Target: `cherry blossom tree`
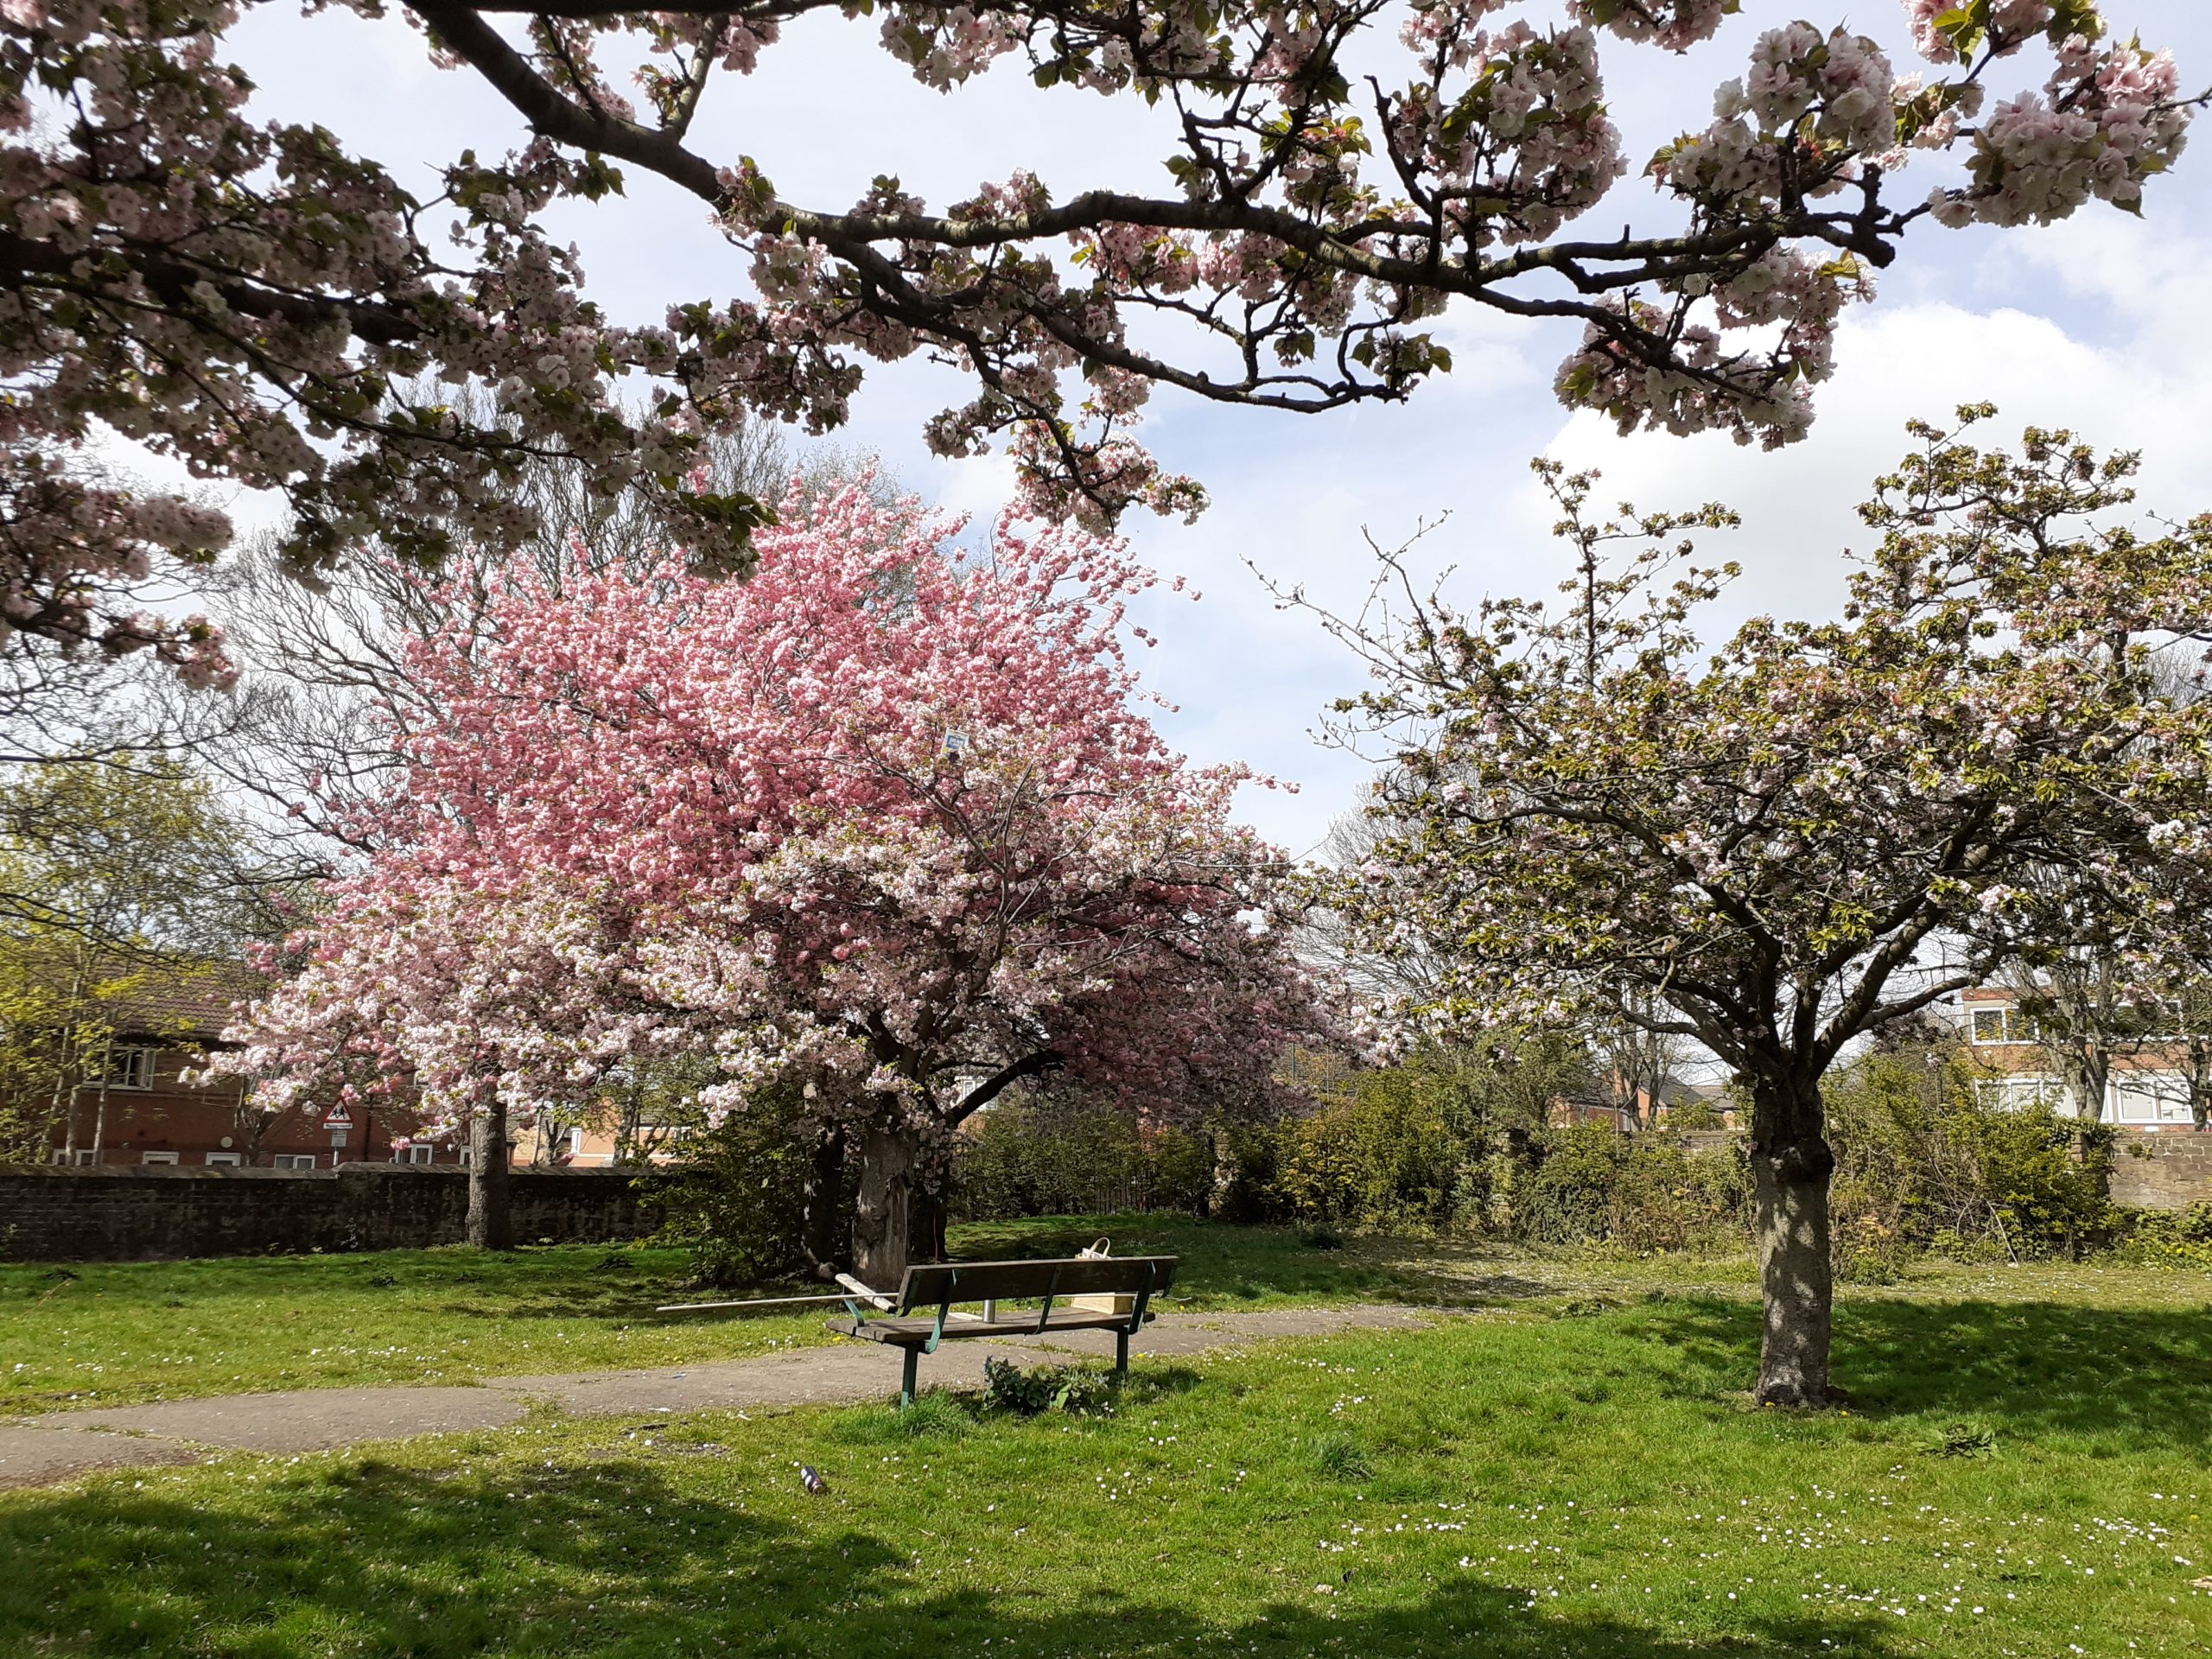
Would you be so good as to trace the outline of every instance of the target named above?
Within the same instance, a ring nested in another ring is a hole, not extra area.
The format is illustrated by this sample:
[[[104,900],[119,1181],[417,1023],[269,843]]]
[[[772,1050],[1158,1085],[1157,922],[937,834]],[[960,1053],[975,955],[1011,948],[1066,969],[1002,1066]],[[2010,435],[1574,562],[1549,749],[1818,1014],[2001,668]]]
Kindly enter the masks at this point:
[[[1452,362],[1432,323],[1453,301],[1560,323],[1580,337],[1557,376],[1561,400],[1637,425],[1783,443],[1804,432],[1839,321],[1917,223],[2042,224],[2101,200],[2130,211],[2180,150],[2192,109],[2168,56],[2113,33],[2092,0],[1905,0],[1921,67],[1906,70],[1850,29],[1784,21],[1751,39],[1746,69],[1651,157],[1630,158],[1606,109],[1604,57],[1688,48],[1716,34],[1739,0],[1568,0],[1563,22],[1508,17],[1509,0],[1319,0],[1224,5],[1214,0],[713,0],[639,13],[595,0],[416,0],[404,11],[436,64],[480,78],[524,118],[531,137],[510,155],[462,151],[423,194],[322,128],[257,118],[249,78],[223,58],[235,0],[5,0],[0,29],[0,626],[85,645],[157,648],[200,680],[228,671],[214,625],[130,608],[126,589],[152,563],[209,559],[231,534],[223,514],[182,498],[99,485],[85,461],[103,429],[181,461],[194,474],[283,493],[295,567],[324,566],[373,533],[407,558],[434,563],[458,543],[513,546],[537,527],[516,474],[531,457],[574,461],[607,496],[628,492],[703,570],[742,569],[759,501],[691,481],[702,435],[760,415],[823,430],[843,421],[866,363],[925,355],[964,369],[976,394],[928,423],[941,454],[1011,448],[1029,509],[1103,527],[1129,505],[1193,512],[1202,492],[1146,454],[1132,430],[1155,385],[1219,402],[1307,412],[1403,397]],[[1163,194],[1062,186],[1021,171],[935,210],[887,175],[849,207],[790,200],[752,160],[695,141],[714,79],[759,74],[786,22],[835,10],[868,29],[925,85],[949,92],[1009,57],[1043,87],[1142,99],[1174,115]],[[684,299],[637,322],[607,316],[549,219],[626,188],[625,168],[690,194],[742,260],[752,298]],[[1630,205],[1647,228],[1577,233],[1636,163],[1655,193]],[[387,0],[310,1],[385,20]],[[497,421],[439,385],[493,393]],[[1963,162],[1907,184],[1909,160]],[[1998,86],[2026,53],[2044,62],[2012,89]],[[624,381],[650,390],[639,415],[615,395]]]
[[[1350,734],[1392,733],[1399,748],[1378,810],[1404,829],[1341,884],[1337,902],[1377,944],[1422,950],[1449,964],[1449,982],[1421,1013],[1441,1025],[1547,1014],[1578,988],[1622,988],[1609,1013],[1711,1048],[1748,1090],[1764,1325],[1756,1394],[1763,1402],[1811,1406],[1829,1398],[1831,1264],[1822,1078],[1847,1046],[2031,952],[2069,944],[2046,931],[2063,914],[2096,938],[2113,918],[2146,913],[2183,864],[2204,865],[2212,708],[2167,696],[2152,660],[2154,641],[2212,632],[2212,516],[2142,535],[2122,520],[2133,458],[2099,459],[2064,433],[2030,430],[2017,456],[1916,423],[1923,443],[1861,512],[1881,541],[1853,573],[1844,617],[1826,624],[1750,620],[1716,651],[1699,643],[1691,620],[1729,573],[1682,566],[1684,523],[1724,524],[1719,510],[1591,526],[1587,479],[1547,469],[1575,543],[1618,530],[1643,543],[1618,574],[1566,582],[1567,605],[1497,598],[1465,611],[1406,584],[1383,626],[1336,625],[1380,676],[1377,689],[1340,711]]]
[[[1194,769],[1167,751],[1139,707],[1122,645],[1127,601],[1154,582],[1113,544],[1074,530],[1001,521],[981,555],[960,553],[961,522],[877,499],[863,480],[758,534],[759,569],[742,585],[603,571],[554,591],[519,573],[491,599],[493,627],[423,649],[412,677],[433,689],[439,720],[409,730],[404,786],[355,805],[356,838],[377,851],[302,944],[309,964],[247,1018],[232,1064],[282,1096],[366,1050],[448,1119],[498,1116],[587,1096],[622,1063],[709,1052],[725,1075],[702,1098],[719,1113],[798,1087],[823,1136],[856,1149],[861,1181],[853,1259],[871,1283],[893,1283],[906,1264],[911,1205],[959,1123],[1016,1083],[1064,1076],[1152,1115],[1233,1109],[1270,1089],[1270,1064],[1288,1041],[1331,1034],[1322,998],[1288,948],[1292,900],[1282,859],[1228,819],[1243,768]]]

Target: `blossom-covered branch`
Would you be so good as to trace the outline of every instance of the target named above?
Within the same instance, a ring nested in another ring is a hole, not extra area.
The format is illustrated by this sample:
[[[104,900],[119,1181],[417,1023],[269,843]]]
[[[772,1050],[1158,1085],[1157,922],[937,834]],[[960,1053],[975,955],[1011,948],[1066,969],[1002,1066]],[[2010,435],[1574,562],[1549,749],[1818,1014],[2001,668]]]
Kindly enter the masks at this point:
[[[928,423],[929,442],[949,455],[1005,443],[1018,458],[1027,510],[1104,527],[1131,505],[1187,514],[1204,495],[1146,453],[1135,431],[1155,386],[1227,403],[1311,412],[1403,397],[1452,364],[1433,321],[1454,301],[1565,324],[1580,337],[1557,375],[1559,396],[1620,423],[1782,443],[1804,432],[1844,307],[1866,297],[1915,222],[2046,223],[2099,199],[2132,211],[2181,149],[2192,107],[2167,56],[2114,35],[2090,0],[1906,0],[1924,67],[1906,72],[1850,29],[1783,22],[1749,38],[1746,71],[1653,156],[1630,157],[1606,109],[1605,70],[1623,53],[1683,49],[1723,28],[1735,0],[1571,0],[1564,22],[1531,23],[1507,0],[1309,0],[1224,6],[1212,0],[734,0],[640,13],[588,2],[416,0],[435,60],[483,77],[532,130],[512,155],[460,154],[423,196],[321,128],[255,119],[247,76],[222,60],[232,0],[7,0],[0,33],[0,501],[28,500],[23,532],[0,543],[0,625],[126,645],[144,626],[99,616],[100,583],[154,555],[197,559],[228,535],[219,514],[54,489],[104,427],[216,477],[286,496],[296,564],[323,565],[365,537],[429,563],[461,539],[507,547],[535,529],[511,482],[529,457],[570,457],[607,493],[636,493],[704,569],[742,569],[760,504],[693,481],[701,435],[760,416],[825,429],[843,421],[866,363],[925,355],[963,369],[977,393]],[[1044,87],[1143,99],[1175,113],[1162,194],[1058,186],[1022,171],[934,209],[887,175],[850,205],[793,201],[742,154],[705,151],[693,139],[715,76],[761,73],[785,22],[832,10],[867,26],[925,85],[947,91],[1009,58]],[[627,168],[688,191],[747,262],[749,298],[674,297],[660,317],[619,323],[588,298],[578,257],[545,228],[553,209],[622,190]],[[1638,168],[1652,189],[1618,236],[1575,232]],[[219,677],[219,644],[197,623],[162,640],[203,677]],[[496,420],[434,390],[442,383],[495,391]],[[1909,185],[1907,162],[1949,152],[1967,166]],[[2040,82],[1995,87],[2027,53],[2047,58]],[[652,389],[642,414],[617,402],[622,382]],[[337,0],[366,18],[386,19],[386,0]]]

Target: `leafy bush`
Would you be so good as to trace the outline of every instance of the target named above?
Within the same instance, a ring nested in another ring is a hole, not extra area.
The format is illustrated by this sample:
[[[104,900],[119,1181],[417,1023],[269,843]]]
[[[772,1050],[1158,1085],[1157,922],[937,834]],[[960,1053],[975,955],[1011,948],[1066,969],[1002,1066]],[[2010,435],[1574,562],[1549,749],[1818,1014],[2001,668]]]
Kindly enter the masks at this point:
[[[2109,1128],[2058,1116],[2044,1105],[2018,1109],[1977,1105],[1943,1054],[1878,1052],[1841,1071],[1825,1092],[1839,1167],[1832,1195],[1838,1267],[1853,1278],[1892,1279],[1906,1260],[1924,1249],[1970,1261],[2076,1251],[2110,1235],[2115,1217],[2104,1193],[2113,1139]]]
[[[817,1141],[811,1121],[799,1111],[798,1096],[766,1092],[714,1128],[685,1141],[683,1160],[674,1167],[676,1179],[662,1189],[666,1215],[661,1240],[687,1248],[698,1281],[715,1287],[743,1287],[792,1272],[804,1265],[802,1244]],[[850,1213],[846,1193],[828,1196],[840,1215]]]
[[[2181,1211],[2136,1209],[2115,1211],[2116,1253],[2120,1260],[2131,1266],[2212,1270],[2212,1203],[2197,1203]]]
[[[1536,1147],[1537,1160],[1529,1175],[1516,1184],[1510,1201],[1514,1235],[1529,1242],[1561,1245],[1604,1242],[1610,1235],[1614,1186],[1630,1153],[1624,1135],[1601,1125],[1584,1125],[1549,1131]]]
[[[1118,1375],[1090,1369],[1042,1364],[1027,1370],[1009,1361],[994,1356],[985,1361],[984,1409],[1031,1417],[1055,1410],[1076,1415],[1112,1415],[1118,1383]]]
[[[1127,1113],[1090,1103],[1049,1096],[1002,1100],[976,1118],[955,1148],[950,1198],[952,1211],[968,1219],[997,1219],[1127,1208],[1205,1212],[1215,1175],[1213,1151],[1204,1137],[1175,1127],[1141,1125]]]
[[[2063,1249],[2071,1255],[2110,1236],[2114,1213],[2105,1194],[2113,1132],[2108,1126],[2061,1118],[2045,1107],[2012,1111],[1960,1107],[1949,1116],[1948,1128],[1967,1149],[1977,1166],[1984,1200],[1999,1213],[2015,1250],[2025,1255]]]
[[[1283,1220],[1295,1211],[1278,1183],[1281,1142],[1280,1130],[1273,1125],[1235,1125],[1219,1129],[1211,1138],[1215,1154],[1209,1189],[1208,1211],[1214,1218],[1236,1224],[1254,1224]]]
[[[1647,1135],[1634,1139],[1617,1170],[1609,1217],[1611,1242],[1639,1252],[1707,1250],[1741,1248],[1749,1225],[1751,1194],[1745,1156],[1740,1145],[1694,1153],[1673,1141]]]

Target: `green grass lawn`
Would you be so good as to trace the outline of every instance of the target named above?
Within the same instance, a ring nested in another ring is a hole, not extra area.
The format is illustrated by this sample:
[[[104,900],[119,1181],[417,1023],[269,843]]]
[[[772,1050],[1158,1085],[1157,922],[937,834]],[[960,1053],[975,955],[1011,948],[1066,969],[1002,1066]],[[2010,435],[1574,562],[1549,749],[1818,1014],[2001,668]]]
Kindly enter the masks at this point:
[[[690,1363],[826,1340],[821,1324],[834,1307],[782,1314],[658,1318],[656,1305],[734,1294],[688,1290],[686,1257],[672,1249],[560,1247],[492,1255],[457,1249],[147,1263],[0,1266],[0,1415],[305,1386],[465,1381],[491,1376]],[[1461,1302],[1529,1286],[1479,1250],[1443,1248],[1430,1241],[1361,1240],[1339,1251],[1309,1249],[1287,1229],[1211,1227],[1167,1217],[1120,1217],[981,1224],[953,1230],[954,1249],[969,1258],[1068,1254],[1105,1232],[1122,1253],[1154,1250],[1185,1257],[1173,1307],[1206,1308],[1371,1299]]]
[[[694,1363],[823,1340],[824,1309],[791,1314],[657,1318],[655,1305],[707,1294],[684,1289],[685,1258],[670,1249],[562,1247],[491,1256],[457,1249],[161,1263],[0,1266],[0,1415],[309,1386],[465,1382],[482,1376]],[[1184,1258],[1171,1307],[1203,1310],[1368,1299],[1461,1307],[1640,1294],[1655,1288],[1747,1295],[1752,1277],[1745,1259],[1615,1259],[1408,1239],[1357,1238],[1342,1249],[1313,1249],[1287,1229],[1231,1227],[1135,1216],[980,1224],[953,1230],[955,1252],[969,1258],[1063,1255],[1105,1233],[1118,1253],[1166,1252]],[[2091,1284],[2106,1304],[2201,1305],[2208,1276],[2144,1270],[1929,1267],[1891,1295],[1958,1294],[2012,1300]]]
[[[1742,1404],[1758,1323],[1745,1299],[1669,1289],[1516,1300],[1415,1331],[1304,1340],[1238,1357],[1144,1363],[1109,1420],[987,1418],[939,1395],[904,1415],[886,1408],[578,1422],[542,1414],[512,1430],[289,1459],[234,1455],[204,1468],[101,1477],[68,1491],[0,1493],[0,1654],[248,1656],[1481,1656],[1484,1659],[1832,1655],[2138,1656],[2212,1651],[2211,1537],[2212,1337],[2200,1274],[2156,1294],[2133,1281],[2056,1269],[1985,1296],[1966,1284],[1848,1300],[1838,1331],[1849,1410],[1796,1417]],[[828,1497],[801,1491],[798,1462],[826,1474]]]

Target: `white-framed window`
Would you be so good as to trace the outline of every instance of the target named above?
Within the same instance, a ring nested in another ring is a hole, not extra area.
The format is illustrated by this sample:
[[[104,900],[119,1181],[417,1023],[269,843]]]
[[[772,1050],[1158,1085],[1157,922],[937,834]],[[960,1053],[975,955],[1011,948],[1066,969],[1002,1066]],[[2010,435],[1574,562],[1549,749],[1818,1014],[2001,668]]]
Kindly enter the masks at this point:
[[[2141,1125],[2186,1125],[2193,1122],[2186,1083],[2178,1075],[2132,1074],[2114,1080],[2112,1085],[2113,1117],[2119,1123]]]
[[[205,1154],[205,1163],[209,1166],[238,1166],[243,1165],[242,1154],[234,1151],[210,1151]]]
[[[568,1134],[568,1154],[572,1158],[581,1155],[583,1151],[585,1131],[582,1126],[571,1127]]]
[[[281,1169],[311,1170],[318,1166],[317,1155],[313,1154],[276,1154],[273,1159],[273,1166]]]
[[[458,1148],[458,1161],[461,1166],[467,1167],[473,1164],[473,1146],[463,1145]]]
[[[105,1081],[110,1090],[145,1090],[152,1087],[156,1052],[153,1046],[139,1044],[118,1044],[109,1048]]]
[[[2062,1115],[2072,1115],[2073,1103],[2070,1089],[2057,1079],[2040,1075],[1976,1078],[1974,1086],[1977,1103],[1985,1107],[2004,1109],[2022,1109],[2044,1105]]]
[[[150,1166],[177,1166],[180,1161],[180,1155],[175,1150],[146,1150],[142,1153],[142,1164]]]
[[[428,1165],[435,1162],[435,1147],[428,1144],[417,1143],[393,1149],[393,1162],[414,1165]]]
[[[1970,1041],[1978,1046],[2030,1043],[2037,1039],[2034,1024],[2012,1005],[1980,1006],[1970,1010]]]

